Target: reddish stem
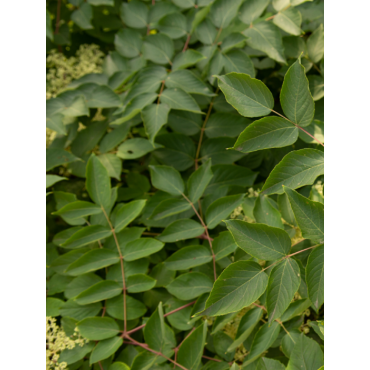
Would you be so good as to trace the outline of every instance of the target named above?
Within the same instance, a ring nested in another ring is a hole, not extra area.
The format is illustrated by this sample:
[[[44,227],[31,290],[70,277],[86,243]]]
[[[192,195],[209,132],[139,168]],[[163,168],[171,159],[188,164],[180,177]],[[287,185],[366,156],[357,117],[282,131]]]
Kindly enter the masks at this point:
[[[185,52],[187,50],[188,46],[191,36],[190,32],[188,35],[183,49],[182,52]]]

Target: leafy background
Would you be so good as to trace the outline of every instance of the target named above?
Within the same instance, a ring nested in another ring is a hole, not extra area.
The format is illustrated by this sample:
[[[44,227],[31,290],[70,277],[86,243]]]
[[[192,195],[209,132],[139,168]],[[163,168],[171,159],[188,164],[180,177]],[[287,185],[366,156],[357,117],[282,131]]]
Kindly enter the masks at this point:
[[[323,124],[323,2],[292,0],[197,0],[149,1],[73,0],[68,1],[47,1],[47,127],[47,360],[49,368],[120,370],[125,369],[300,369],[317,370],[323,366]]]

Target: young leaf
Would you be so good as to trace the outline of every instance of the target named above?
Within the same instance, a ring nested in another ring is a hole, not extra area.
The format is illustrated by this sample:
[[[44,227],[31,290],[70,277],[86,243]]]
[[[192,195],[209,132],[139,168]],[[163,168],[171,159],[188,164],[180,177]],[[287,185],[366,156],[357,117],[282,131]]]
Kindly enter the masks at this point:
[[[289,7],[289,8],[284,10],[280,12],[274,17],[273,22],[276,25],[286,32],[296,36],[299,36],[303,32],[301,28],[302,19],[302,15],[298,10],[293,7]]]
[[[81,305],[85,305],[93,303],[112,298],[118,295],[123,291],[121,285],[114,281],[105,280],[96,284],[79,294],[75,299],[76,303]]]
[[[309,83],[305,73],[305,69],[301,64],[300,57],[288,70],[284,78],[284,82],[280,94],[280,100],[282,108],[288,119],[300,126],[303,127],[310,125],[314,117],[315,105],[309,87]]]
[[[287,154],[277,166],[271,172],[262,189],[262,193],[268,195],[277,193],[278,194],[283,194],[283,185],[288,187],[294,189],[307,185],[313,184],[316,178],[324,173],[324,153],[321,151],[313,149],[300,149],[302,150],[293,151]]]
[[[92,154],[87,164],[86,169],[86,188],[92,200],[97,204],[106,210],[108,210],[110,205],[111,199],[111,188],[110,179],[108,173],[106,169],[99,159],[93,154]]]
[[[259,259],[273,261],[286,256],[289,252],[291,247],[291,241],[289,236],[283,229],[268,226],[263,224],[255,224],[249,223],[239,220],[229,220],[224,222],[231,233],[237,245],[246,252]]]
[[[179,349],[177,356],[177,362],[181,365],[188,369],[197,369],[200,365],[203,352],[205,344],[207,332],[207,321],[204,321],[202,325],[201,325],[188,336],[182,343]]]
[[[116,252],[102,248],[104,249],[97,249],[89,251],[79,258],[74,262],[70,264],[66,271],[67,271],[69,275],[76,276],[80,275],[106,267],[119,262],[119,257]]]
[[[239,13],[239,19],[244,23],[248,25],[250,24],[256,19],[261,16],[261,15],[269,3],[269,0],[250,0],[245,2],[244,2],[240,8]]]
[[[56,212],[51,213],[54,215],[62,215],[67,217],[71,219],[74,219],[84,217],[95,214],[98,214],[102,212],[102,208],[90,202],[84,201],[75,201],[77,202],[73,202],[66,205]]]
[[[119,336],[108,339],[99,342],[91,353],[89,362],[90,366],[93,364],[103,360],[109,357],[117,351],[119,347],[123,344],[123,339]]]
[[[180,110],[191,112],[199,114],[203,114],[197,103],[193,97],[180,88],[168,88],[163,91],[160,97],[162,103],[168,105],[171,109]]]
[[[150,165],[149,167],[153,186],[160,190],[164,191],[172,195],[180,195],[184,193],[185,186],[183,181],[179,172],[172,168],[168,166],[154,166]]]
[[[274,104],[274,100],[270,91],[263,82],[252,78],[246,74],[236,73],[232,72],[224,76],[216,76],[219,80],[219,87],[225,95],[226,100],[230,104],[244,117],[257,117],[270,114]]]
[[[172,270],[184,270],[198,266],[212,261],[212,256],[210,252],[209,248],[203,247],[205,246],[193,246],[185,247],[181,249],[173,254],[164,262],[167,269]]]
[[[169,292],[179,299],[184,300],[190,300],[195,298],[199,296],[204,293],[211,292],[213,284],[211,279],[206,275],[202,273],[198,272],[189,272],[191,273],[186,273],[179,276],[166,287]]]
[[[289,370],[302,370],[302,364],[305,364],[306,370],[316,370],[325,364],[324,363],[323,352],[318,343],[312,339],[308,337],[302,333],[299,338],[294,347],[289,360],[288,367]]]
[[[264,292],[268,283],[268,277],[263,271],[260,265],[255,262],[247,261],[239,261],[228,266],[222,273],[216,281],[209,297],[206,303],[205,309],[201,315],[218,316],[238,311],[256,301]]]
[[[139,216],[146,204],[146,200],[135,200],[137,201],[132,201],[123,205],[117,212],[115,216],[114,224],[115,228],[115,232],[117,233],[121,231],[131,222],[137,217]]]
[[[150,255],[157,252],[163,248],[164,245],[165,244],[155,239],[149,238],[142,238],[130,242],[126,245],[123,252],[123,256],[126,261],[133,261]]]
[[[312,201],[293,190],[284,186],[284,190],[288,197],[294,214],[298,225],[302,232],[302,236],[307,239],[310,239],[315,242],[323,243],[324,237],[324,205],[321,203]]]
[[[190,201],[194,204],[200,199],[213,176],[213,173],[211,168],[212,164],[211,158],[210,158],[205,162],[194,172],[190,176],[187,184],[188,190],[188,196]]]
[[[293,259],[287,258],[272,269],[269,279],[267,290],[267,311],[269,315],[269,324],[275,319],[280,317],[288,307],[299,287],[301,279],[300,276],[300,270],[297,262]]]
[[[46,175],[46,188],[50,187],[56,183],[64,180],[68,180],[69,179],[65,177],[61,177],[56,175]]]
[[[232,213],[235,208],[239,207],[243,200],[245,194],[237,194],[239,195],[234,195],[223,197],[219,199],[214,202],[207,208],[206,217],[206,222],[209,229],[215,228],[222,220],[226,218]]]
[[[278,336],[280,331],[280,326],[275,320],[272,324],[266,323],[259,329],[254,338],[250,351],[243,364],[245,366],[253,362],[265,351],[274,343]]]
[[[247,153],[270,148],[281,148],[293,144],[297,141],[299,129],[283,118],[270,116],[272,117],[266,117],[256,121],[249,125],[239,136],[233,148],[244,153]]]
[[[314,308],[318,311],[324,301],[324,246],[322,245],[314,249],[310,254],[307,262],[306,271],[306,279],[308,291],[308,294]]]
[[[111,236],[112,232],[110,228],[104,226],[98,225],[91,225],[83,228],[75,233],[64,242],[60,245],[65,248],[72,249],[79,248],[89,244],[108,237]]]
[[[77,323],[77,327],[81,335],[85,338],[92,340],[101,340],[110,338],[116,336],[120,330],[118,325],[114,319],[107,317],[94,317],[90,318],[87,318]]]
[[[161,235],[156,238],[166,243],[176,242],[180,240],[188,239],[196,237],[201,235],[205,232],[203,226],[199,223],[193,220],[189,219],[185,219],[181,220],[175,221],[165,228]]]

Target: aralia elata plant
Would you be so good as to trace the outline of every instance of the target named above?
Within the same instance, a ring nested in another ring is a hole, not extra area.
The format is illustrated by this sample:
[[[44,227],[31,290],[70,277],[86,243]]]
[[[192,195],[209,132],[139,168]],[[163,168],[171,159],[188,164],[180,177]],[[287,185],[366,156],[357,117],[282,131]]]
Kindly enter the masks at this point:
[[[148,370],[173,369],[196,370],[229,369],[264,370],[323,369],[324,322],[323,317],[324,226],[323,221],[323,28],[322,24],[323,2],[295,0],[177,0],[168,1],[57,0],[47,2],[48,50],[57,49],[63,56],[50,52],[56,64],[71,69],[74,61],[65,62],[77,49],[97,53],[92,66],[82,57],[78,68],[95,71],[65,84],[57,69],[50,72],[52,97],[47,100],[47,128],[53,132],[47,150],[47,314],[63,338],[80,336],[79,344],[70,349],[54,345],[48,369]],[[93,39],[106,56],[101,68],[99,47],[78,48]]]

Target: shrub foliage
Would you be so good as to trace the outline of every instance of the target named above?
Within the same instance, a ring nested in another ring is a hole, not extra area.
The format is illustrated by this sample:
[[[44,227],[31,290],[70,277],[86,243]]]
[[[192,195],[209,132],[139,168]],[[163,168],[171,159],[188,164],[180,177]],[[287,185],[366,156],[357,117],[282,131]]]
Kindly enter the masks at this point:
[[[82,338],[79,346],[60,346],[49,357],[48,368],[123,370],[163,369],[212,370],[235,369],[258,370],[317,370],[323,368],[324,321],[323,316],[324,227],[323,222],[323,74],[323,2],[298,0],[131,0],[49,0],[47,4],[47,126],[49,134],[47,149],[47,315],[64,338],[78,334]]]

